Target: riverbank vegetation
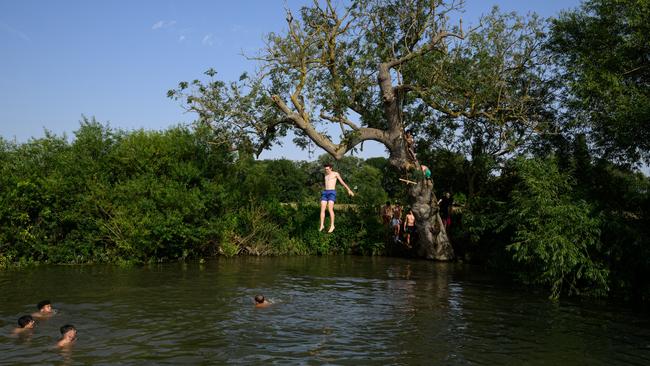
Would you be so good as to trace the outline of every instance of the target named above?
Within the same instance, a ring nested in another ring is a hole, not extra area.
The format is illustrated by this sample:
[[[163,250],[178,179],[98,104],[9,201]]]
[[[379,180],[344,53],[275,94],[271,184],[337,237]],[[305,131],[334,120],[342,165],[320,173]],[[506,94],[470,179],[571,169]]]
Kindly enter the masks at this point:
[[[609,296],[647,303],[650,299],[650,222],[650,180],[638,169],[649,162],[650,91],[648,59],[650,4],[647,0],[588,0],[578,9],[558,15],[548,26],[535,17],[525,18],[493,11],[480,29],[465,36],[455,27],[459,40],[433,44],[406,37],[416,28],[427,34],[427,7],[417,7],[424,19],[411,19],[390,1],[372,7],[362,0],[346,14],[357,20],[382,15],[381,22],[396,22],[394,38],[413,43],[395,56],[396,48],[374,46],[392,37],[373,38],[375,33],[353,33],[337,48],[333,39],[352,29],[321,22],[322,18],[337,19],[333,8],[305,7],[297,17],[288,17],[289,35],[270,34],[267,58],[271,81],[244,76],[231,84],[214,79],[216,71],[208,70],[209,81],[182,82],[167,94],[200,115],[195,124],[161,131],[120,131],[85,117],[73,138],[50,135],[18,144],[0,138],[0,267],[36,263],[135,263],[240,255],[326,255],[330,254],[391,255],[434,258],[439,251],[510,275],[524,283],[548,289],[552,299],[564,295]],[[436,233],[410,250],[395,242],[380,220],[379,207],[388,200],[401,202],[428,214],[419,231]],[[357,194],[353,199],[339,194],[339,202],[352,208],[338,211],[334,234],[318,233],[318,201],[324,161],[331,162]],[[299,146],[315,143],[330,153],[313,161],[255,160],[256,154],[271,147],[294,126]],[[380,139],[388,147],[388,158],[361,159],[341,155],[367,139]],[[437,198],[445,191],[452,192],[457,206],[448,232],[437,221]],[[343,130],[339,146],[308,126],[319,114],[321,122],[336,122]],[[375,84],[382,64],[401,76],[399,85]],[[333,32],[324,47],[291,48],[291,41],[319,42],[318,33],[327,30]],[[316,55],[320,55],[312,71],[291,68]],[[431,168],[432,182],[418,175],[420,163]],[[358,122],[343,117],[349,108],[362,117]],[[415,180],[417,190],[398,179]],[[406,129],[413,135],[414,143],[403,137]]]
[[[163,131],[116,131],[91,120],[84,120],[71,143],[64,137],[50,135],[18,145],[2,140],[1,157],[0,260],[2,265],[36,262],[50,263],[140,262],[241,254],[264,255],[354,253],[380,253],[373,245],[383,240],[374,214],[368,214],[386,195],[381,188],[381,171],[359,159],[346,158],[349,182],[358,186],[357,210],[338,211],[337,231],[332,235],[323,235],[315,230],[318,225],[318,208],[313,204],[322,179],[320,164],[287,161],[255,161],[251,157],[237,156],[212,143],[214,137],[211,130],[203,128],[195,130],[179,127]]]
[[[258,161],[249,156],[236,155],[213,143],[212,129],[177,127],[162,131],[118,131],[92,120],[84,120],[72,139],[51,135],[19,145],[1,140],[0,209],[0,263],[2,267],[43,263],[140,263],[239,255],[318,255],[341,254],[414,256],[401,245],[393,242],[380,220],[379,207],[388,200],[404,202],[406,186],[384,158],[361,159],[347,156],[334,164],[357,194],[353,199],[341,194],[335,233],[326,235],[317,231],[319,210],[317,202],[322,183],[322,162],[329,161],[326,155],[311,162],[283,160]],[[453,190],[458,205],[449,234],[459,259],[511,274],[526,283],[546,286],[555,293],[646,297],[650,289],[645,279],[650,273],[648,219],[650,180],[641,173],[579,154],[585,150],[577,146],[564,156],[520,158],[509,162],[500,175],[484,175],[470,196],[466,177],[471,164],[460,155],[429,156],[426,161],[440,182],[439,190]]]

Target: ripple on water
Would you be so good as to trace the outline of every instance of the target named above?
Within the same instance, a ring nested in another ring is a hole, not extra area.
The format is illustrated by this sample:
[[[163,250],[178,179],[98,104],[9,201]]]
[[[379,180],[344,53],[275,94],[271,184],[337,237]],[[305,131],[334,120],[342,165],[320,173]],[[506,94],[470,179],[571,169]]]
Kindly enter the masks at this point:
[[[0,290],[7,296],[0,297],[0,362],[37,364],[58,363],[67,359],[79,364],[256,364],[260,363],[285,364],[461,364],[489,365],[500,364],[650,364],[648,318],[620,309],[568,303],[550,303],[546,298],[514,288],[469,267],[385,258],[324,257],[220,260],[204,264],[168,265],[138,268],[90,267],[82,269],[43,266],[28,272],[10,271],[0,273]],[[18,316],[33,309],[35,302],[49,297],[60,311],[53,319],[42,322],[29,340],[9,337]],[[59,335],[58,328],[65,323],[75,324],[79,330],[79,340],[68,355],[52,348]],[[254,308],[252,297],[264,293],[275,305],[262,309]],[[41,284],[37,289],[26,284],[35,282]]]

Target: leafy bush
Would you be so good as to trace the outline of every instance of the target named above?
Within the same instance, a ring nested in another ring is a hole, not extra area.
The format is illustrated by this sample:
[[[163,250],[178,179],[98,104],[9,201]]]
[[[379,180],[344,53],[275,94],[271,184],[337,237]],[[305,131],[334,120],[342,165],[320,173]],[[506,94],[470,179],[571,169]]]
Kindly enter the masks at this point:
[[[520,180],[511,194],[511,207],[508,211],[504,225],[513,226],[514,234],[507,248],[512,254],[514,260],[524,267],[518,272],[518,276],[527,283],[540,284],[551,287],[551,298],[557,298],[563,292],[570,294],[590,293],[603,296],[608,290],[608,270],[597,258],[600,242],[599,218],[593,215],[591,207],[583,201],[574,199],[571,195],[572,189],[569,177],[559,172],[554,161],[550,160],[535,159],[527,160],[521,159],[516,162],[516,166]]]
[[[291,255],[359,252],[358,247],[363,243],[368,219],[353,210],[337,212],[339,218],[336,233],[329,235],[317,232],[318,206],[302,203],[316,198],[310,191],[322,185],[321,167],[311,163],[298,163],[286,160],[260,162],[244,155],[235,161],[227,149],[214,144],[215,134],[211,129],[178,127],[162,131],[115,131],[91,119],[84,118],[73,142],[50,134],[17,146],[0,139],[0,201],[0,266],[30,262],[63,263],[113,262],[123,264],[223,255]],[[351,158],[345,162],[355,172],[350,181],[369,186],[359,191],[362,206],[370,206],[376,197],[386,197],[371,187],[380,177],[375,168],[364,166],[359,159]]]

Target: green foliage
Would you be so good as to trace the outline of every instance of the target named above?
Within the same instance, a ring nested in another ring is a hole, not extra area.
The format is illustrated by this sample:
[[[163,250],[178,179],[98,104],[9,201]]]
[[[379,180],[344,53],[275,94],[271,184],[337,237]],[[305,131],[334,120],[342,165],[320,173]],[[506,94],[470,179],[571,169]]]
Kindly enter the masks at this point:
[[[269,194],[277,198],[281,202],[299,202],[307,199],[308,195],[307,188],[305,184],[307,180],[307,174],[298,164],[286,159],[264,161],[266,168],[263,175],[272,180]]]
[[[548,70],[550,63],[541,46],[546,36],[545,21],[533,14],[524,17],[513,13],[501,13],[496,7],[481,19],[482,27],[467,34],[464,41],[449,47],[443,52],[430,53],[416,62],[409,63],[404,72],[406,83],[420,85],[425,89],[419,94],[425,105],[411,107],[408,112],[411,129],[416,137],[420,160],[428,166],[435,163],[420,153],[435,148],[435,154],[443,154],[442,149],[462,157],[471,156],[465,169],[467,178],[461,183],[469,185],[469,196],[474,195],[473,187],[482,185],[475,180],[484,179],[496,166],[514,154],[523,152],[537,134],[548,130],[553,119],[554,91]],[[454,182],[453,187],[457,189],[461,186]]]
[[[50,134],[44,138],[17,145],[0,140],[0,203],[0,266],[36,263],[79,263],[108,262],[124,264],[206,257],[216,255],[298,255],[360,252],[367,236],[378,241],[365,230],[377,217],[366,218],[356,209],[336,213],[340,216],[335,234],[318,233],[319,207],[305,202],[317,202],[322,184],[322,169],[318,163],[293,162],[288,160],[256,161],[245,155],[234,161],[228,150],[213,142],[217,137],[212,129],[176,127],[165,131],[115,131],[93,120],[84,118],[73,142]],[[345,169],[351,185],[359,185],[359,209],[370,210],[375,201],[386,196],[379,186],[380,172],[358,159],[351,159]]]
[[[539,284],[551,287],[551,298],[557,298],[563,292],[570,294],[591,293],[601,295],[608,291],[608,270],[595,256],[600,246],[600,220],[592,215],[592,209],[583,201],[574,201],[571,195],[571,183],[569,178],[558,171],[555,162],[538,159],[528,160],[521,159],[515,163],[520,181],[512,192],[511,199],[512,206],[508,211],[504,225],[510,225],[515,229],[512,241],[507,247],[516,262],[523,266],[518,276],[527,283]]]
[[[202,176],[204,168],[214,167],[219,154],[224,165],[223,153],[209,150],[202,131],[191,132],[183,128],[176,128],[162,133],[138,131],[128,134],[120,131],[114,132],[93,120],[84,119],[73,143],[51,135],[8,149],[3,171],[7,180],[3,185],[10,188],[2,191],[3,209],[0,213],[4,244],[2,255],[16,261],[22,258],[39,261],[76,263],[120,261],[125,259],[138,262],[158,258],[182,258],[189,251],[198,250],[211,232],[193,230],[207,219],[209,199],[205,195],[215,183],[209,180],[212,174]]]
[[[553,21],[551,37],[548,45],[562,68],[562,79],[568,91],[567,118],[589,128],[592,132],[590,136],[603,156],[633,165],[640,160],[650,161],[650,128],[648,122],[650,118],[650,69],[647,64],[650,47],[650,0],[586,0],[579,9],[564,13]]]
[[[290,238],[289,231],[280,227],[280,222],[284,220],[291,210],[275,204],[271,204],[264,207],[257,207],[243,208],[234,214],[228,214],[231,218],[225,221],[234,226],[228,228],[229,237],[223,241],[221,248],[226,255],[238,254],[257,255],[295,255],[308,254],[301,242]],[[233,244],[237,249],[236,254],[232,248]]]
[[[632,172],[604,161],[600,161],[591,168],[590,184],[583,194],[595,204],[602,217],[606,218],[601,224],[602,257],[606,259],[611,270],[612,289],[618,295],[641,302],[646,303],[650,300],[650,284],[645,280],[650,274],[650,248],[648,244],[650,236],[648,217],[650,212],[650,179],[642,174]]]
[[[416,138],[417,158],[431,169],[437,192],[451,191],[462,209],[454,215],[450,233],[457,254],[513,274],[527,283],[549,287],[553,299],[562,294],[606,294],[609,290],[650,302],[649,179],[605,159],[631,164],[648,157],[648,22],[649,0],[587,0],[580,9],[563,14],[554,21],[548,48],[560,67],[561,78],[549,81],[549,55],[539,48],[546,39],[544,22],[536,16],[523,17],[494,11],[483,19],[483,27],[458,40],[451,36],[439,43],[432,42],[434,30],[460,32],[459,27],[447,27],[448,3],[388,1],[372,2],[361,0],[342,4],[348,12],[343,22],[335,7],[307,6],[295,16],[285,34],[269,33],[264,56],[267,80],[254,79],[245,74],[232,84],[216,80],[216,70],[207,70],[208,81],[182,82],[167,94],[198,115],[197,128],[176,127],[165,131],[115,131],[85,116],[72,141],[50,134],[18,145],[0,138],[0,267],[38,263],[81,263],[108,262],[122,265],[223,255],[384,254],[384,231],[377,208],[387,200],[406,202],[406,186],[397,179],[408,174],[391,166],[388,159],[320,158],[315,162],[257,161],[252,158],[284,137],[290,127],[297,127],[295,143],[307,147],[309,129],[295,123],[298,117],[320,131],[321,123],[342,122],[342,141],[353,145],[378,135],[348,129],[352,124],[398,133],[408,128]],[[322,162],[331,161],[357,195],[350,197],[339,190],[335,233],[317,232],[320,208],[318,201],[323,182]],[[397,93],[394,115],[387,115],[377,76],[379,63],[392,61]],[[582,135],[539,134],[554,126],[571,125],[579,121]],[[557,153],[559,163],[546,158],[512,159],[530,152],[542,157]],[[557,102],[558,85],[564,85],[568,99]],[[390,116],[398,118],[391,131],[387,130]],[[553,110],[568,112],[558,121]],[[340,119],[358,115],[358,121]]]

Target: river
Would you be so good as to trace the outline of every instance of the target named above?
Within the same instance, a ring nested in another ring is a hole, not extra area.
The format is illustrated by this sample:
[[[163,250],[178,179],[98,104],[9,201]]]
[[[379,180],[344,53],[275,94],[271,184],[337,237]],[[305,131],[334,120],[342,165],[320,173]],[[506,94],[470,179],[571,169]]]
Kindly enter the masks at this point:
[[[206,262],[174,263],[125,268],[114,266],[41,266],[32,268],[0,271],[0,364],[195,364],[418,365],[650,365],[650,316],[626,308],[589,301],[549,301],[545,295],[512,285],[473,266],[401,259],[346,256],[324,257],[254,258],[215,259]],[[49,298],[58,314],[40,322],[34,331],[17,336],[11,335],[18,317],[36,311],[35,303]],[[78,329],[78,339],[70,349],[58,350],[54,346],[59,336],[59,326],[70,323]],[[264,294],[273,304],[266,308],[254,308],[253,296]]]

